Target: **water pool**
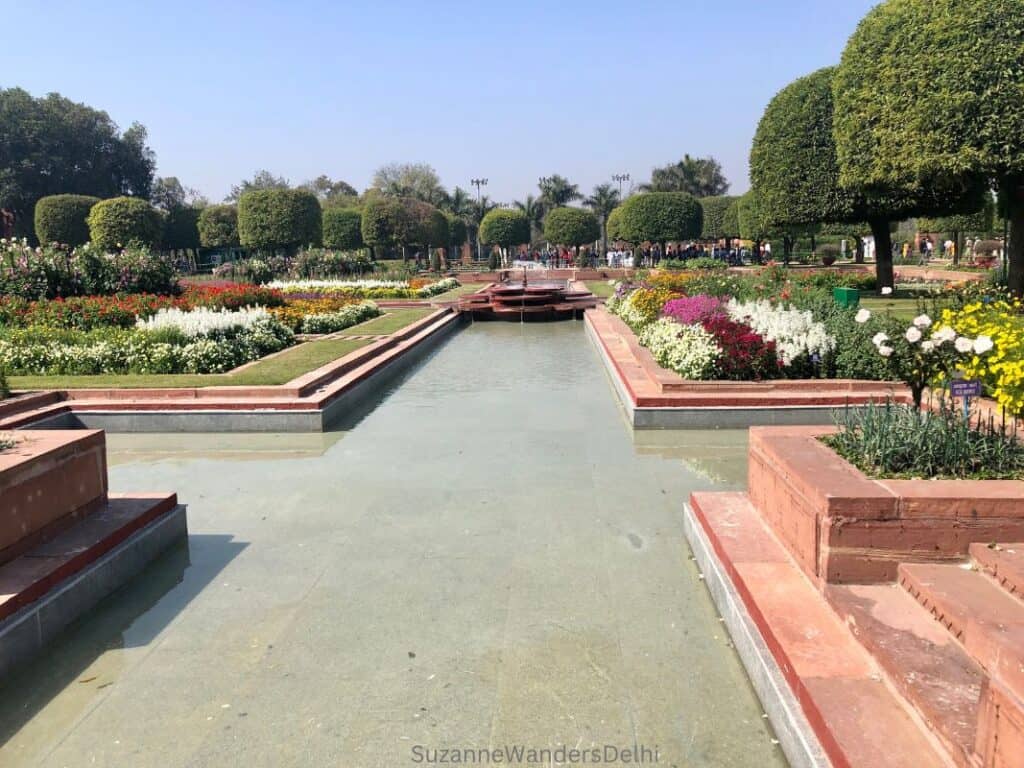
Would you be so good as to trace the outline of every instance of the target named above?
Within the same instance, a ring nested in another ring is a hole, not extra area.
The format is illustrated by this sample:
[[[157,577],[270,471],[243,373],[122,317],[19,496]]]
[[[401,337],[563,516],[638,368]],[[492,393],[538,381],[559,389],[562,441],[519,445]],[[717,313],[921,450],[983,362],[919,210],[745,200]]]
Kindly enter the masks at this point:
[[[596,353],[577,322],[548,325],[474,324],[461,332],[340,431],[321,435],[109,435],[113,491],[173,489],[189,507],[190,538],[72,628],[50,653],[0,686],[0,764],[6,766],[324,766],[397,768],[440,756],[425,750],[643,745],[657,752],[660,766],[771,766],[785,763],[686,547],[680,507],[693,489],[742,487],[745,474],[745,432],[633,432],[626,426]]]

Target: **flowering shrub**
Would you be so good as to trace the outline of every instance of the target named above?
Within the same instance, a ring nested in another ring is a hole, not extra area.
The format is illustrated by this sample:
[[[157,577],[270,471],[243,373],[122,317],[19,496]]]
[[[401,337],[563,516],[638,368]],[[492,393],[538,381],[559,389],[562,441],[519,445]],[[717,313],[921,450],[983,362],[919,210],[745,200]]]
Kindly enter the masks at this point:
[[[717,344],[712,334],[699,325],[682,325],[669,318],[663,318],[647,326],[639,335],[639,342],[649,349],[658,364],[677,373],[685,379],[698,380],[712,378],[722,350]]]
[[[815,320],[811,312],[775,305],[766,300],[743,302],[732,300],[726,305],[729,316],[734,320],[745,323],[766,340],[774,342],[780,359],[786,367],[800,367],[804,363],[822,358],[834,348],[835,339],[828,334],[823,324]]]
[[[994,349],[988,354],[965,357],[959,365],[969,378],[982,381],[987,390],[1006,411],[1015,416],[1024,415],[1024,317],[1021,303],[1018,299],[969,304],[958,310],[945,309],[942,315],[942,324],[967,337],[990,338]]]
[[[285,305],[285,297],[281,292],[266,287],[250,285],[229,285],[227,286],[189,286],[186,291],[183,306],[187,308],[198,307],[206,307],[231,310],[254,306],[273,307]]]
[[[312,299],[289,299],[283,306],[270,308],[271,314],[280,322],[296,332],[301,332],[303,320],[309,315],[326,314],[334,313],[343,308],[361,302],[357,298],[346,296],[338,297],[323,297]]]
[[[301,332],[309,334],[324,334],[337,332],[371,319],[380,315],[381,311],[376,304],[371,301],[365,301],[344,307],[336,311],[325,313],[311,314],[304,317],[301,326]]]
[[[267,310],[261,307],[248,308],[232,311],[221,309],[202,308],[183,310],[179,308],[162,308],[149,318],[137,318],[136,328],[145,332],[166,331],[171,330],[187,338],[233,335],[242,330],[250,328],[259,323],[270,321],[271,317]]]
[[[711,334],[721,351],[716,364],[715,378],[730,380],[745,381],[778,378],[781,370],[775,343],[765,339],[745,324],[736,322],[721,314],[712,314],[704,319],[702,323],[704,329]]]
[[[687,325],[695,323],[701,323],[713,316],[725,316],[725,309],[721,299],[705,294],[700,294],[693,296],[688,296],[670,300],[663,305],[662,316],[674,318],[679,323]]]
[[[612,305],[614,311],[633,331],[638,333],[644,328],[657,320],[666,302],[673,296],[665,289],[638,288],[630,292]]]
[[[108,295],[118,293],[141,293],[174,294],[179,291],[173,261],[169,258],[142,248],[129,248],[113,253],[106,253],[87,244],[71,250],[52,244],[33,248],[24,241],[0,239],[0,294],[32,300],[38,299],[89,295]]]
[[[426,298],[443,293],[458,287],[460,283],[452,277],[438,281],[430,281],[416,287],[407,280],[320,280],[272,281],[265,286],[279,291],[286,296],[301,296],[305,297],[324,296],[348,296],[356,298],[390,299],[413,298]]]

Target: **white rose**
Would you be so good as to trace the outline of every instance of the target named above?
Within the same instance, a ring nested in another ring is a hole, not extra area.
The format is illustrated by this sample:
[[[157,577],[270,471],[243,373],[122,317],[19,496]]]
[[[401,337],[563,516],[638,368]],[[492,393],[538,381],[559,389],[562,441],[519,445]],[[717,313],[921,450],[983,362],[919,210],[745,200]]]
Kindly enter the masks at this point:
[[[873,344],[877,347],[881,345],[885,341],[889,340],[889,336],[884,332],[880,332],[874,336],[872,340]]]
[[[863,308],[858,311],[855,317],[855,322],[862,324],[867,322],[871,317],[871,313],[867,308]]]
[[[894,351],[892,347],[884,346],[880,346],[878,350],[881,355],[888,358],[892,355]]]
[[[993,349],[994,344],[991,338],[987,336],[980,336],[973,342],[973,350],[976,355],[981,355]]]
[[[927,341],[922,342],[921,347],[924,352],[929,353],[933,351],[936,347],[936,343],[930,340],[925,340]]]
[[[883,287],[881,290],[881,294],[884,295],[890,295],[894,292],[892,287]]]
[[[926,314],[922,314],[913,320],[913,325],[917,327],[922,329],[930,327],[932,325],[932,321],[930,317]]]
[[[940,345],[946,342],[955,340],[957,335],[954,329],[948,326],[944,326],[932,335],[933,340],[939,345]]]
[[[965,354],[973,351],[974,343],[971,339],[962,336],[955,339],[955,347],[956,351]]]
[[[909,343],[916,343],[921,340],[922,336],[921,330],[915,326],[911,326],[906,332],[905,337]]]

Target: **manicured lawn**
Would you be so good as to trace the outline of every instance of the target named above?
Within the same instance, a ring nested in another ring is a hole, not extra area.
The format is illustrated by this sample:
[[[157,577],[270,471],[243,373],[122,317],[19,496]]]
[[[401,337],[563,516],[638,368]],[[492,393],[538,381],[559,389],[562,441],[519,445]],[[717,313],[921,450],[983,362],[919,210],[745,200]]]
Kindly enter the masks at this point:
[[[417,321],[438,310],[430,307],[422,308],[400,308],[386,309],[386,314],[363,323],[344,330],[340,333],[345,336],[362,335],[384,335],[393,333],[412,323]]]
[[[615,288],[614,284],[609,285],[608,281],[586,281],[585,284],[588,290],[595,295],[600,297],[607,298],[611,297],[614,294]]]
[[[118,387],[122,388],[280,385],[341,357],[371,342],[365,340],[343,339],[331,339],[310,342],[293,347],[276,356],[258,362],[235,374],[170,374],[148,375],[138,374],[82,376],[10,376],[10,388],[21,390]]]
[[[918,315],[922,304],[918,299],[910,297],[861,297],[860,306],[878,314],[889,314],[893,317],[900,320],[909,321]],[[932,313],[932,302],[928,301],[924,303],[927,313]]]
[[[486,283],[471,283],[462,285],[454,289],[430,298],[429,301],[448,301],[456,299],[462,296],[477,292],[485,287]]]

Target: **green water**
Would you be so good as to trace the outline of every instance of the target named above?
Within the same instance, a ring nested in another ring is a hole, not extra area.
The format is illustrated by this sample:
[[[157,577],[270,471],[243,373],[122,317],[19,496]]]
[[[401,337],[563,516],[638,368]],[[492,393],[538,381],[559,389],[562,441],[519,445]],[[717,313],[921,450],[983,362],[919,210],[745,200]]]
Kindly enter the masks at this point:
[[[176,490],[189,509],[190,538],[77,624],[50,653],[0,686],[0,766],[321,766],[398,768],[445,748],[644,746],[657,751],[658,766],[769,766],[785,764],[686,547],[681,506],[693,489],[742,487],[745,471],[745,432],[632,432],[623,420],[601,364],[578,322],[546,325],[477,324],[461,332],[341,431],[322,435],[109,435],[112,490]]]

